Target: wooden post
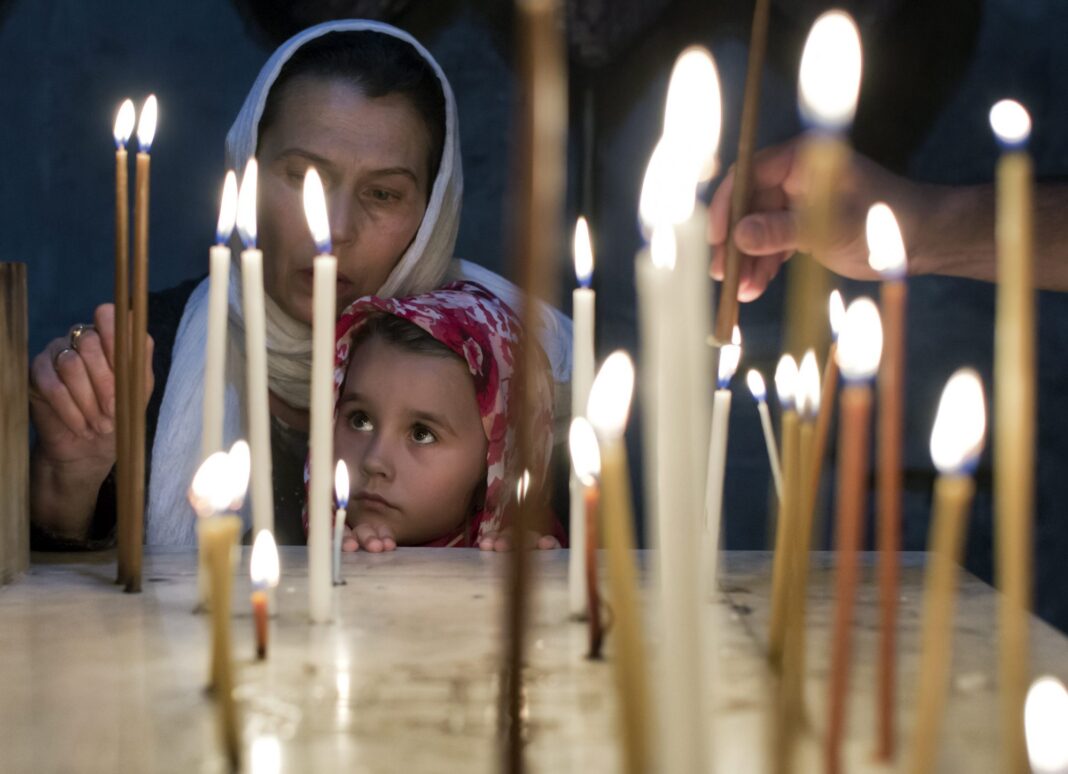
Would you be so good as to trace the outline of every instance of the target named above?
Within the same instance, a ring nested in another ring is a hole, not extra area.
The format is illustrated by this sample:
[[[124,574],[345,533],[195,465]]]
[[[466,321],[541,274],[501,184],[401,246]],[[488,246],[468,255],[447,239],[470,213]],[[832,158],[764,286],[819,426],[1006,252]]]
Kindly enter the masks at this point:
[[[29,449],[28,342],[26,264],[21,263],[0,263],[0,362],[4,366],[0,371],[0,486],[4,495],[0,499],[0,585],[10,583],[27,570],[29,563]]]

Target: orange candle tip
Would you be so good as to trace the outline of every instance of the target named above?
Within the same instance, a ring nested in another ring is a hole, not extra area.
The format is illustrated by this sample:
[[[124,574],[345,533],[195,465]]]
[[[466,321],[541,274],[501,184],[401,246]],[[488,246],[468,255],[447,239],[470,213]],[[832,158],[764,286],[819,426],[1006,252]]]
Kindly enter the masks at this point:
[[[268,632],[268,599],[266,591],[261,590],[252,591],[251,600],[253,609],[256,638],[256,653],[259,660],[265,659],[267,654]]]

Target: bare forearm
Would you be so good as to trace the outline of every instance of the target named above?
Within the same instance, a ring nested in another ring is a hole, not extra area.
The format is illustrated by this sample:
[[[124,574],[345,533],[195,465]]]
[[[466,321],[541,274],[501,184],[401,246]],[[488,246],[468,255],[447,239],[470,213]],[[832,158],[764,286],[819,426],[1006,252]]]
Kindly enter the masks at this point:
[[[87,539],[100,488],[111,469],[113,461],[107,459],[89,458],[73,461],[56,461],[48,458],[36,447],[31,457],[31,518],[36,525],[45,531],[63,538],[76,541],[83,541]]]
[[[993,184],[960,187],[924,186],[923,199],[927,205],[921,219],[910,255],[912,274],[936,274],[971,278],[992,282],[997,278],[994,226],[995,216],[995,190]],[[1040,184],[1035,192],[1034,282],[1038,289],[1068,292],[1068,222],[1062,215],[1068,208],[1068,184]]]

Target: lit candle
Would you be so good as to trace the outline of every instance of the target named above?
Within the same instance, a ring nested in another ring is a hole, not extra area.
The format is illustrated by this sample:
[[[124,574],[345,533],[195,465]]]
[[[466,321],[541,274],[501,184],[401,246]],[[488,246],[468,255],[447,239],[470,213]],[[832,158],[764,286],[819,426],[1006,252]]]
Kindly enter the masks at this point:
[[[781,436],[783,472],[783,493],[779,501],[773,560],[768,656],[771,663],[776,669],[781,668],[785,627],[786,587],[788,580],[788,558],[794,530],[796,498],[796,480],[797,446],[799,438],[799,419],[795,404],[798,376],[798,366],[792,355],[783,355],[778,364],[775,375],[776,389],[781,411]]]
[[[593,254],[588,225],[585,218],[579,217],[574,236],[574,257],[576,274],[579,285],[573,292],[573,351],[571,388],[572,418],[583,416],[594,374],[594,314],[595,294],[590,285],[593,268]],[[574,469],[570,478],[569,572],[570,615],[581,618],[587,614],[585,533],[586,491]]]
[[[1000,675],[1004,761],[1004,771],[1025,772],[1026,754],[1022,715],[1029,670],[1029,611],[1031,604],[1031,556],[1033,536],[1036,395],[1035,390],[1035,319],[1032,257],[1033,177],[1031,160],[1026,148],[1031,126],[1028,112],[1018,103],[1004,99],[992,108],[989,119],[1003,151],[996,170],[997,211],[996,215],[997,277],[994,412],[995,421],[994,480],[996,523],[996,573],[1000,592]]]
[[[129,435],[130,469],[130,507],[126,535],[128,547],[128,570],[125,592],[140,593],[144,522],[145,448],[145,422],[147,375],[150,365],[146,363],[148,271],[150,151],[157,125],[157,99],[151,94],[143,105],[137,130],[139,149],[136,159],[134,220],[134,255],[132,277],[132,336],[130,342],[130,364],[129,397],[131,414]]]
[[[304,208],[318,253],[313,262],[313,357],[311,383],[310,481],[308,499],[309,532],[308,536],[310,615],[312,622],[327,622],[330,618],[330,520],[331,468],[333,461],[333,401],[334,331],[336,320],[336,258],[331,254],[331,243],[325,198],[320,177],[314,167],[309,167],[304,181]]]
[[[1028,692],[1024,712],[1024,722],[1028,756],[1034,774],[1068,774],[1068,741],[1064,733],[1064,720],[1068,715],[1068,692],[1061,681],[1051,676],[1046,676],[1036,679]]]
[[[629,411],[634,375],[632,363],[626,353],[617,350],[606,359],[592,384],[586,413],[597,434],[600,446],[602,469],[601,478],[603,515],[605,527],[610,598],[614,616],[613,632],[616,638],[616,650],[613,665],[620,705],[621,736],[624,752],[624,771],[628,774],[638,774],[652,770],[650,726],[656,715],[650,704],[647,670],[648,665],[639,600],[629,476],[623,433]]]
[[[268,646],[268,611],[269,607],[268,590],[276,587],[279,581],[280,572],[278,552],[272,533],[268,530],[261,530],[255,538],[250,559],[250,577],[253,588],[251,597],[254,619],[257,658],[261,660],[266,658]]]
[[[240,763],[240,736],[237,709],[233,695],[232,655],[230,633],[232,584],[233,580],[232,553],[242,526],[241,519],[233,514],[201,520],[200,535],[207,559],[210,579],[212,619],[213,695],[216,702],[221,742],[233,770],[238,770]]]
[[[335,586],[344,584],[341,573],[341,553],[347,506],[350,493],[350,484],[347,466],[343,460],[338,460],[335,470],[335,494],[337,507],[334,515],[333,534],[333,582]]]
[[[129,226],[128,157],[126,146],[132,134],[135,121],[135,111],[132,101],[128,99],[122,103],[117,114],[113,132],[116,147],[115,256],[115,317],[114,350],[117,471],[117,502],[116,513],[118,542],[117,559],[117,582],[125,584],[129,570],[129,558],[128,531],[130,499],[129,440],[131,403],[129,389]]]
[[[777,442],[775,438],[769,410],[767,405],[765,380],[760,372],[751,368],[747,373],[747,384],[756,403],[765,440],[769,464],[777,496],[781,501],[782,493],[782,477]]]
[[[718,389],[714,392],[712,417],[709,434],[708,465],[705,490],[705,528],[708,538],[706,542],[708,578],[714,586],[717,578],[719,538],[721,530],[723,491],[727,453],[727,446],[731,400],[730,382],[736,371],[741,355],[741,336],[739,328],[735,326],[731,343],[721,346],[718,367]]]
[[[203,612],[208,610],[210,606],[208,579],[208,563],[201,526],[209,519],[219,512],[227,509],[231,501],[231,494],[226,485],[226,477],[229,471],[228,454],[224,450],[211,455],[202,462],[194,476],[187,496],[197,516],[196,529],[198,540],[198,557],[197,604],[193,612]]]
[[[866,485],[869,457],[869,428],[872,402],[871,383],[878,369],[882,346],[882,327],[876,305],[868,298],[860,298],[848,306],[837,353],[839,368],[846,383],[841,395],[837,482],[837,566],[832,641],[828,732],[826,736],[828,772],[834,774],[841,770],[841,746],[844,733],[852,641],[851,628],[858,576],[858,559],[866,510]]]
[[[898,598],[901,519],[903,405],[905,385],[906,252],[897,221],[891,209],[885,203],[877,203],[868,210],[866,227],[870,266],[882,276],[880,308],[884,331],[884,343],[879,376],[877,507],[881,624],[877,689],[876,693],[877,757],[885,762],[892,758],[895,745],[894,711],[896,650],[895,645]]]
[[[820,374],[814,350],[809,350],[803,357],[798,373],[796,403],[799,422],[795,487],[791,495],[798,502],[791,515],[797,526],[787,547],[788,555],[786,570],[787,582],[785,612],[785,630],[783,642],[783,696],[782,709],[785,713],[783,740],[790,746],[796,740],[803,717],[803,680],[805,668],[805,631],[804,627],[813,522],[813,511],[808,508],[810,479],[803,473],[808,469],[813,447],[816,421],[820,398]]]
[[[803,505],[813,513],[813,532],[817,539],[817,548],[822,547],[823,524],[822,509],[817,511],[816,506],[822,475],[822,469],[838,387],[837,342],[846,310],[839,290],[833,290],[829,297],[829,317],[831,333],[831,339],[824,368],[818,414],[817,418],[809,471],[805,473],[810,479],[808,490],[809,501]]]
[[[917,709],[909,772],[922,774],[937,770],[938,740],[947,697],[951,662],[956,579],[962,557],[966,523],[974,491],[974,482],[971,475],[983,447],[986,425],[986,416],[982,385],[977,373],[971,369],[960,369],[948,380],[942,395],[932,432],[930,446],[932,458],[939,473],[935,483],[933,514],[930,527],[923,610]]]
[[[231,253],[228,243],[235,224],[237,204],[237,183],[234,171],[228,171],[225,177],[215,243],[209,251],[210,274],[208,324],[205,363],[202,436],[202,458],[206,457],[222,448],[223,442],[226,337],[228,318],[228,290]]]
[[[786,330],[792,341],[788,351],[799,352],[809,347],[822,349],[825,333],[814,298],[825,295],[829,276],[818,262],[825,255],[834,230],[837,206],[837,192],[851,151],[845,137],[855,113],[862,68],[862,55],[859,34],[852,17],[838,9],[821,14],[813,25],[804,48],[799,73],[799,107],[803,122],[809,131],[799,151],[799,161],[805,181],[802,186],[805,193],[801,210],[801,242],[817,261],[806,260],[791,266],[788,293],[789,315]]]
[[[569,434],[569,446],[574,472],[581,484],[584,497],[584,512],[571,518],[582,517],[585,522],[585,567],[586,607],[588,611],[589,633],[589,659],[600,659],[603,630],[601,622],[596,552],[599,531],[597,526],[599,499],[600,454],[595,433],[586,417],[579,416],[572,419]]]
[[[273,532],[274,526],[272,467],[264,289],[263,284],[263,254],[257,247],[257,212],[258,166],[256,159],[251,157],[245,168],[238,197],[236,223],[244,248],[241,254],[242,276],[242,304],[245,334],[246,370],[249,435],[254,456],[252,468],[252,506],[254,531],[268,530]]]

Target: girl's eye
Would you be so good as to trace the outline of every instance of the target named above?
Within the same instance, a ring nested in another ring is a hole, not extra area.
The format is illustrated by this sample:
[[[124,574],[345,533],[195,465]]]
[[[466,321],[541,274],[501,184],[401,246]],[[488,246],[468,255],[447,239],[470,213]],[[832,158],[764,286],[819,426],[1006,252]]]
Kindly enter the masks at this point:
[[[437,441],[436,435],[428,428],[424,425],[415,425],[412,430],[412,438],[415,443],[421,445],[431,444]]]
[[[373,430],[373,426],[369,418],[365,412],[361,411],[354,411],[349,418],[349,424],[352,429],[363,432]]]

